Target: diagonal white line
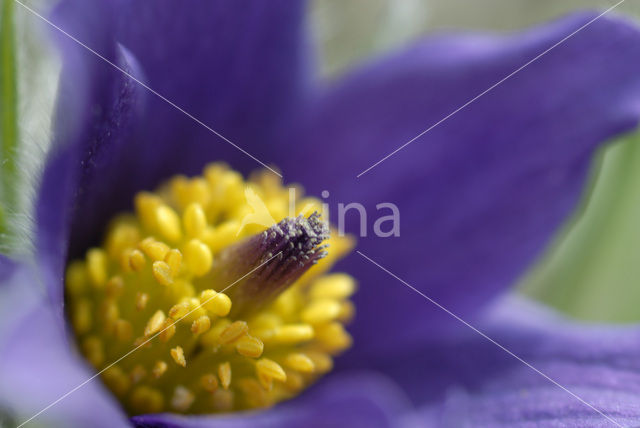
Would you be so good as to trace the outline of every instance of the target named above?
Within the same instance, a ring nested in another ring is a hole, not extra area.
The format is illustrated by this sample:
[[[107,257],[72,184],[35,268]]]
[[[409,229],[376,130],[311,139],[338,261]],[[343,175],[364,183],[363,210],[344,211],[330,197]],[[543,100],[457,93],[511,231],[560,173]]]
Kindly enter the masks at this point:
[[[125,70],[100,54],[43,16],[19,0],[13,0],[18,4],[35,16],[39,18],[72,40],[128,77],[150,92],[206,129],[232,146],[281,178],[282,175],[261,161],[203,122],[144,83],[133,76]]]
[[[358,174],[355,178],[359,178],[366,173],[388,159],[407,146],[444,122],[497,87],[533,63],[538,60],[557,47],[562,44],[593,23],[620,5],[627,0],[620,0],[620,1],[574,31],[538,55],[491,86],[462,105],[434,124],[381,159]]]
[[[162,329],[139,345],[108,365],[98,372],[69,391],[23,422],[15,428],[20,428],[28,423],[85,385],[93,380],[104,372],[118,363],[148,343],[156,337],[161,334],[204,305],[218,296],[218,294],[222,293],[230,288],[275,258],[280,256],[282,252],[281,251],[276,254],[238,279],[220,291],[215,293],[213,296],[201,303],[184,315],[176,320],[171,324]]]
[[[565,387],[511,351],[460,317],[420,291],[373,260],[359,251],[356,251],[359,255],[385,272],[389,275],[403,284],[460,322],[496,346],[528,367],[538,374],[566,392],[599,414],[618,427],[625,428],[612,418]]]

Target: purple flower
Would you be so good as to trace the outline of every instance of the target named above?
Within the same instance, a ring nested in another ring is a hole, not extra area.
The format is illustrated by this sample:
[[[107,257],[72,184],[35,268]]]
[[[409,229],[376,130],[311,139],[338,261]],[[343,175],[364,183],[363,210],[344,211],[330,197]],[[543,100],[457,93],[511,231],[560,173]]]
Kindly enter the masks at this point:
[[[195,174],[208,162],[222,159],[244,173],[261,165],[113,67],[118,66],[257,158],[282,169],[286,182],[300,182],[312,195],[328,189],[332,202],[360,202],[373,213],[378,202],[392,201],[401,208],[402,234],[396,238],[361,237],[359,249],[448,309],[457,314],[567,389],[558,386],[355,254],[339,266],[360,280],[355,302],[359,314],[351,328],[355,344],[326,379],[298,397],[267,411],[217,416],[142,415],[129,419],[99,382],[89,382],[50,407],[40,418],[61,426],[235,426],[602,426],[612,423],[581,400],[587,402],[621,424],[639,423],[639,330],[575,325],[519,299],[504,299],[489,304],[524,271],[577,203],[592,153],[605,141],[635,127],[640,113],[640,31],[623,20],[603,16],[360,178],[356,175],[597,16],[583,13],[512,36],[456,35],[436,37],[359,67],[337,82],[319,82],[310,72],[309,47],[303,24],[302,2],[155,2],[92,2],[67,0],[56,9],[53,23],[107,59],[111,65],[57,32],[63,62],[55,140],[45,168],[37,202],[37,266],[0,263],[3,312],[0,333],[0,404],[22,422],[90,378],[91,372],[73,349],[62,309],[64,265],[99,240],[107,222],[118,211],[129,208],[135,191],[153,188],[174,173]],[[347,230],[359,230],[355,216]]]

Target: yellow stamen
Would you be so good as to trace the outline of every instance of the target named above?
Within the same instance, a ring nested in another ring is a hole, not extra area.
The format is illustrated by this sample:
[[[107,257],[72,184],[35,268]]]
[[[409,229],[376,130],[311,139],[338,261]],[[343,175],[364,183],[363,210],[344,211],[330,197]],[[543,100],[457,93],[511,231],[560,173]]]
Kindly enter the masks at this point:
[[[170,250],[169,246],[163,242],[156,241],[154,238],[149,237],[140,242],[139,246],[142,251],[152,260],[157,261],[163,261]]]
[[[269,378],[283,382],[286,381],[286,375],[282,367],[277,363],[267,358],[263,358],[257,361],[256,366],[258,373]]]
[[[201,334],[207,331],[211,326],[211,322],[209,317],[205,315],[204,315],[192,322],[191,329],[192,333],[197,334]]]
[[[201,378],[201,385],[205,391],[212,393],[216,391],[218,387],[218,381],[215,375],[214,375],[210,373],[203,375]]]
[[[290,325],[285,325],[277,327],[274,331],[273,339],[284,344],[294,344],[311,340],[314,336],[314,328],[307,324],[292,324]]]
[[[168,367],[167,363],[161,360],[160,360],[155,363],[155,364],[152,370],[152,375],[153,373],[154,378],[158,379],[159,378],[165,373]]]
[[[181,237],[182,233],[180,227],[180,219],[176,213],[169,207],[165,205],[161,205],[155,208],[156,223],[159,231],[162,236],[172,242],[178,241]]]
[[[145,309],[149,298],[149,295],[146,293],[139,292],[136,294],[135,301],[136,310],[141,311]]]
[[[153,263],[153,275],[157,282],[163,285],[169,285],[173,283],[173,279],[171,273],[171,268],[166,262],[162,261],[157,261]]]
[[[220,364],[218,368],[218,375],[220,379],[220,383],[221,383],[224,389],[228,389],[231,383],[232,370],[229,362],[225,362]]]
[[[314,371],[315,365],[311,359],[306,355],[302,353],[292,353],[287,356],[285,360],[285,364],[291,369],[306,373],[310,373]]]
[[[205,214],[203,209],[201,205],[197,203],[193,203],[186,208],[183,215],[183,222],[184,228],[187,234],[192,237],[196,238],[201,236],[204,232],[207,226],[207,222]]]
[[[151,336],[159,331],[162,327],[164,323],[165,319],[165,313],[161,310],[157,310],[154,314],[149,320],[145,328],[144,334],[146,338],[147,337]]]
[[[195,276],[203,276],[210,270],[213,260],[211,250],[202,242],[196,239],[193,239],[187,243],[184,252],[185,260],[188,267]]]
[[[142,252],[136,249],[127,253],[129,258],[128,263],[131,270],[138,272],[142,271],[145,267],[146,261]]]
[[[221,333],[220,338],[220,342],[223,344],[229,344],[237,340],[248,332],[248,326],[246,322],[242,321],[236,321],[230,325]]]
[[[223,317],[229,314],[232,304],[231,300],[228,296],[223,293],[219,293],[213,290],[209,289],[205,290],[201,293],[200,300],[204,308],[218,316]]]
[[[183,367],[186,367],[186,360],[184,354],[183,348],[180,346],[176,346],[178,347],[173,348],[170,350],[170,354],[173,359],[175,363]]]
[[[95,248],[87,251],[87,267],[90,280],[93,286],[100,287],[104,285],[107,277],[107,260],[106,253],[100,249]]]
[[[245,335],[239,339],[236,343],[236,349],[239,354],[249,357],[253,358],[257,358],[261,356],[264,348],[263,342],[257,338],[247,335]]]
[[[324,323],[331,321],[340,315],[341,306],[340,303],[334,300],[326,299],[321,299],[312,302],[307,308],[302,311],[301,316],[302,320],[312,325]]]

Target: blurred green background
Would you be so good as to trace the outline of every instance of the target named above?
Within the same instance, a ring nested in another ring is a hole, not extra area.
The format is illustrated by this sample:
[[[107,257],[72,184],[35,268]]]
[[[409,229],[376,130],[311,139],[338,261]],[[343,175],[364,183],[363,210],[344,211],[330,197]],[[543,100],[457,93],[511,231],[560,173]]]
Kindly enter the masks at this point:
[[[559,234],[549,250],[522,279],[519,290],[559,308],[575,317],[597,321],[631,322],[640,320],[640,311],[635,302],[640,300],[640,207],[640,136],[631,135],[614,142],[600,154],[594,163],[590,187],[586,190],[580,209]],[[25,257],[30,255],[33,229],[31,212],[34,190],[51,135],[51,119],[60,64],[48,37],[50,29],[41,21],[12,0],[0,0],[0,175],[0,252]],[[381,54],[433,32],[447,30],[504,31],[517,30],[580,9],[606,9],[618,3],[592,0],[313,0],[310,12],[310,21],[320,57],[320,71],[326,78],[334,78],[368,57]],[[640,1],[626,0],[616,8],[616,13],[626,14],[633,19],[640,18]],[[49,0],[21,0],[44,15],[54,3]]]

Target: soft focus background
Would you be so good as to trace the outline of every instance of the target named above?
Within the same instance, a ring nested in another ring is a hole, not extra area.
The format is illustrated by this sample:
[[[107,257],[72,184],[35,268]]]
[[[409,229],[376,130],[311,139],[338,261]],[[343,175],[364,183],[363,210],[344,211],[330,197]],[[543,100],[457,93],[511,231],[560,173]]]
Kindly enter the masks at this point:
[[[640,133],[620,139],[601,153],[594,163],[591,185],[585,194],[581,210],[568,223],[539,263],[521,280],[520,291],[547,302],[578,318],[601,321],[630,322],[640,320],[640,229]],[[12,0],[0,0],[0,248],[0,252],[27,258],[31,250],[32,228],[30,210],[40,170],[49,141],[51,118],[60,64],[52,45],[47,39],[49,27]],[[574,0],[314,0],[309,18],[317,43],[321,74],[330,79],[345,72],[361,61],[437,31],[511,31],[549,20],[575,10],[589,8],[607,9],[618,1]],[[631,19],[640,19],[640,0],[626,0],[616,8],[616,13],[626,14]],[[45,15],[54,2],[49,0],[20,0]]]

